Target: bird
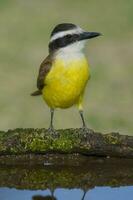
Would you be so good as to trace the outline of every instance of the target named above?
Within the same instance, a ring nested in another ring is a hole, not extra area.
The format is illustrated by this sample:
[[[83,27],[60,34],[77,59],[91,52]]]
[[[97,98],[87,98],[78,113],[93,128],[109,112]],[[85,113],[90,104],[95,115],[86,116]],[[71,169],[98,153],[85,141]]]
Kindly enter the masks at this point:
[[[51,116],[50,125],[48,130],[52,133],[56,133],[53,123],[54,113],[55,109],[59,108],[64,109],[72,107],[74,105],[76,105],[80,115],[82,122],[82,128],[85,129],[87,128],[84,117],[83,106],[83,99],[85,91],[86,86],[90,78],[90,66],[84,52],[84,48],[86,43],[89,39],[97,37],[102,34],[98,32],[91,32],[86,31],[79,26],[72,23],[63,23],[56,25],[52,31],[50,36],[50,40],[48,45],[49,53],[47,57],[43,61],[40,66],[40,67],[37,79],[37,90],[30,95],[35,96],[41,95],[46,103],[50,109]]]

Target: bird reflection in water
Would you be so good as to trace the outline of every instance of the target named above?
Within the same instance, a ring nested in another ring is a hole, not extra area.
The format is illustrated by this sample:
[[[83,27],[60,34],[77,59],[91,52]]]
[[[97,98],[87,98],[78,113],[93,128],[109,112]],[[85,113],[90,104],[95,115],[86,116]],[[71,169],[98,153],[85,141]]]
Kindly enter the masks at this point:
[[[32,197],[32,200],[59,200],[55,197],[54,196],[53,192],[52,191],[51,195],[41,196],[43,195],[36,195]],[[85,198],[87,191],[83,191],[83,195],[81,199],[81,200],[85,200]]]
[[[83,191],[83,195],[81,200],[85,200],[85,198],[87,191]]]
[[[49,195],[46,196],[36,195],[32,197],[32,200],[56,200],[58,199],[53,196]]]

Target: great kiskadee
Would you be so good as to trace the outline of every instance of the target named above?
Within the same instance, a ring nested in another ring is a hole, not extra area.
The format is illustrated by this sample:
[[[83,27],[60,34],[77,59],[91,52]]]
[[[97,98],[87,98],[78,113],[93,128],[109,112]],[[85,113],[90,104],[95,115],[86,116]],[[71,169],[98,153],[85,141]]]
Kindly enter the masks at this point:
[[[86,58],[83,52],[84,47],[87,40],[102,35],[97,32],[87,32],[78,26],[71,23],[63,23],[57,25],[53,30],[51,34],[49,45],[49,54],[41,64],[40,67],[39,74],[37,80],[37,86],[38,90],[31,94],[33,96],[42,95],[44,100],[50,108],[51,114],[51,120],[49,130],[54,133],[55,131],[53,126],[53,122],[54,110],[57,108],[68,108],[74,105],[77,105],[83,124],[83,128],[86,128],[86,126],[83,113],[83,109],[82,105],[83,97],[86,85],[90,77],[90,69]]]

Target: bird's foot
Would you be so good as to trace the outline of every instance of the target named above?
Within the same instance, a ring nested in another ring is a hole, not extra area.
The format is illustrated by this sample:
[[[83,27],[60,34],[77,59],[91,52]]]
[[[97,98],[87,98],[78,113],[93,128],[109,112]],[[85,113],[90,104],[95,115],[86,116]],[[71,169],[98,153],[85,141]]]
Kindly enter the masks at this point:
[[[91,129],[90,129],[86,126],[82,126],[82,128],[81,129],[84,136],[85,137],[87,137],[88,134],[91,134],[95,132]]]
[[[58,138],[59,137],[59,133],[53,128],[55,127],[50,126],[48,129],[48,133],[54,138]]]

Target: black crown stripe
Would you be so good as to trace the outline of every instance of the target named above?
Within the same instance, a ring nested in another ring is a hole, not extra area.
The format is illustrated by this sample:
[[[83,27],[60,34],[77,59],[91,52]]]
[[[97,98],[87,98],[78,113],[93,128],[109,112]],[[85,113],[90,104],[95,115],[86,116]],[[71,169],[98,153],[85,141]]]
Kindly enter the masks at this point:
[[[77,26],[71,23],[61,23],[63,24],[58,24],[53,30],[51,34],[51,36],[52,36],[57,33],[60,32],[64,31],[71,30],[77,27]]]

